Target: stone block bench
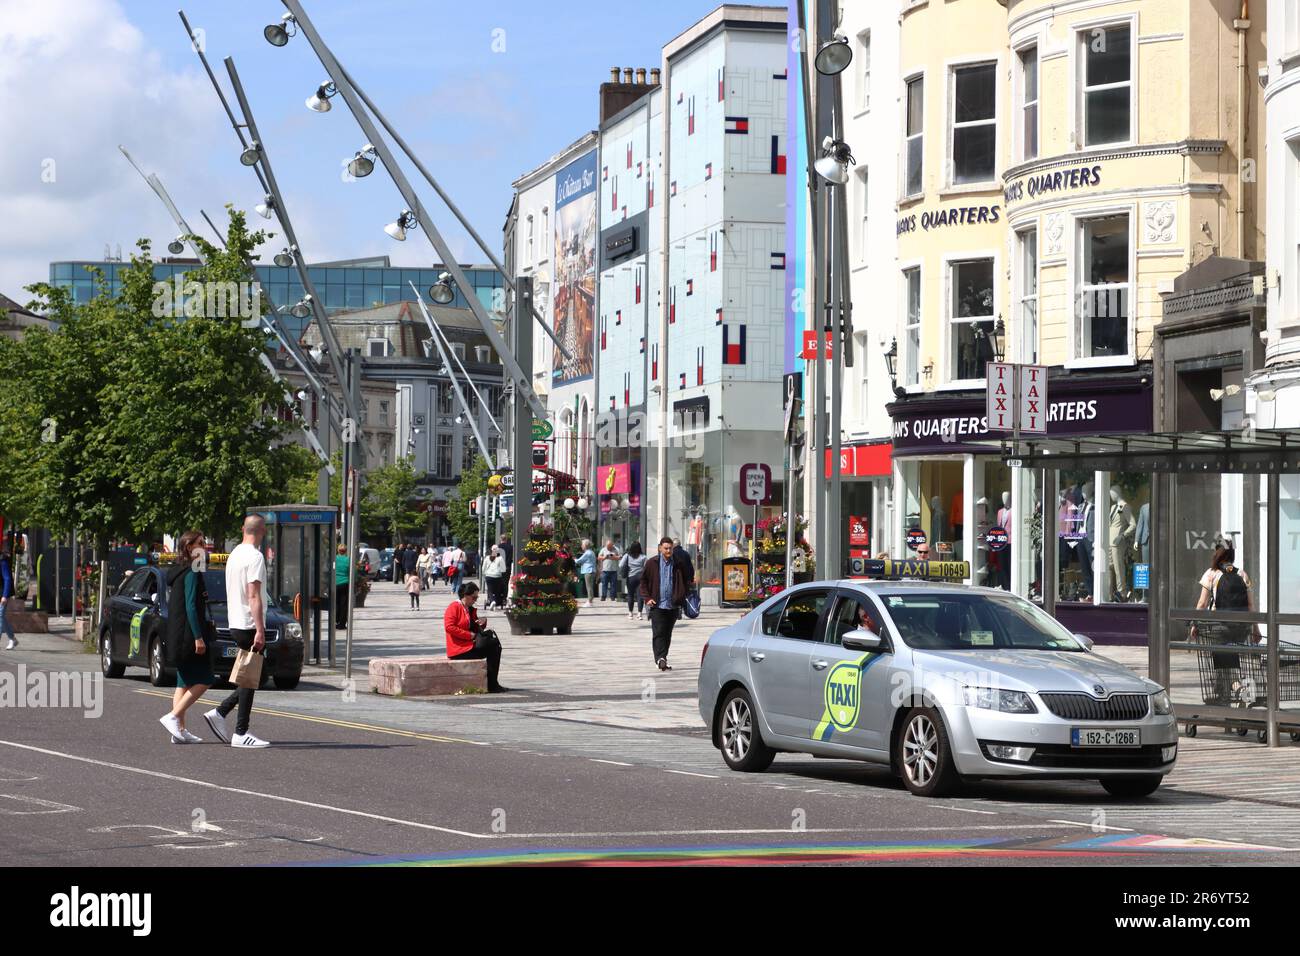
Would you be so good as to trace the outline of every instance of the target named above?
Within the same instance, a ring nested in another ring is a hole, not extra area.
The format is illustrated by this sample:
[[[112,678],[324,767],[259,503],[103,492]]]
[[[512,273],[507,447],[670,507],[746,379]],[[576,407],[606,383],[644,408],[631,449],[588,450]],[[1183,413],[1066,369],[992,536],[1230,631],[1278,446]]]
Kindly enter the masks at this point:
[[[369,678],[372,692],[388,696],[420,697],[455,694],[462,691],[487,692],[486,661],[481,659],[461,661],[442,658],[410,657],[385,657],[369,659]]]

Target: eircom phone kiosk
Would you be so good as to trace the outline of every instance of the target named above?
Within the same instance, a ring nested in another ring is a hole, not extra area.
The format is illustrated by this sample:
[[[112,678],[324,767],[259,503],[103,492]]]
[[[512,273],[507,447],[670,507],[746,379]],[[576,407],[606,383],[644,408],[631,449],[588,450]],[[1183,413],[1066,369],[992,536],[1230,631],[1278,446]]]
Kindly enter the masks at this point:
[[[325,633],[329,665],[333,666],[335,658],[334,635],[334,576],[337,509],[309,504],[286,504],[249,508],[247,514],[259,514],[265,519],[267,527],[262,549],[267,563],[268,585],[268,601],[295,618],[303,628],[305,652],[313,663],[321,664],[321,635]]]

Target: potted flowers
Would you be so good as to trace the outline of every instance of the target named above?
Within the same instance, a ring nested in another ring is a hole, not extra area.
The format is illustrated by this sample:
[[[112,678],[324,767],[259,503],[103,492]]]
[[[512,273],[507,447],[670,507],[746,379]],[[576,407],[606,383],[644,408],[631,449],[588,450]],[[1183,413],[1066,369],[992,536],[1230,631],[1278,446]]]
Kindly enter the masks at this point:
[[[514,597],[512,606],[506,613],[513,634],[570,633],[573,620],[578,611],[577,602],[567,588],[573,575],[561,570],[555,543],[544,528],[533,528],[516,563],[517,569],[513,577]]]

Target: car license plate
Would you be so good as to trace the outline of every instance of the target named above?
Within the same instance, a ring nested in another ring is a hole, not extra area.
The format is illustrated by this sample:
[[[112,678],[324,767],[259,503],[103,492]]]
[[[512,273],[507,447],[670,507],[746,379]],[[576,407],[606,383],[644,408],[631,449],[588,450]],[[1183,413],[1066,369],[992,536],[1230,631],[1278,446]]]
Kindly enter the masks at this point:
[[[1072,728],[1072,747],[1133,747],[1140,746],[1140,733],[1137,729],[1130,730],[1095,728],[1086,729],[1078,728]]]
[[[224,648],[223,653],[223,658],[233,658],[237,657],[239,648],[236,646],[229,646]]]

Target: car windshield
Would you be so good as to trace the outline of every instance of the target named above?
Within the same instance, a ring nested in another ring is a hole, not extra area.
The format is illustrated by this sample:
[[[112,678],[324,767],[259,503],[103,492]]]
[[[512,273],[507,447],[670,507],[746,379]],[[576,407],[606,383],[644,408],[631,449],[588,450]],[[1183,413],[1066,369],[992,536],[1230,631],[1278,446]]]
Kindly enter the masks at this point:
[[[1016,649],[1082,652],[1084,648],[1069,632],[1039,608],[1021,598],[952,591],[923,594],[888,595],[884,599],[886,607],[904,642],[912,648],[931,650],[983,650]]]

